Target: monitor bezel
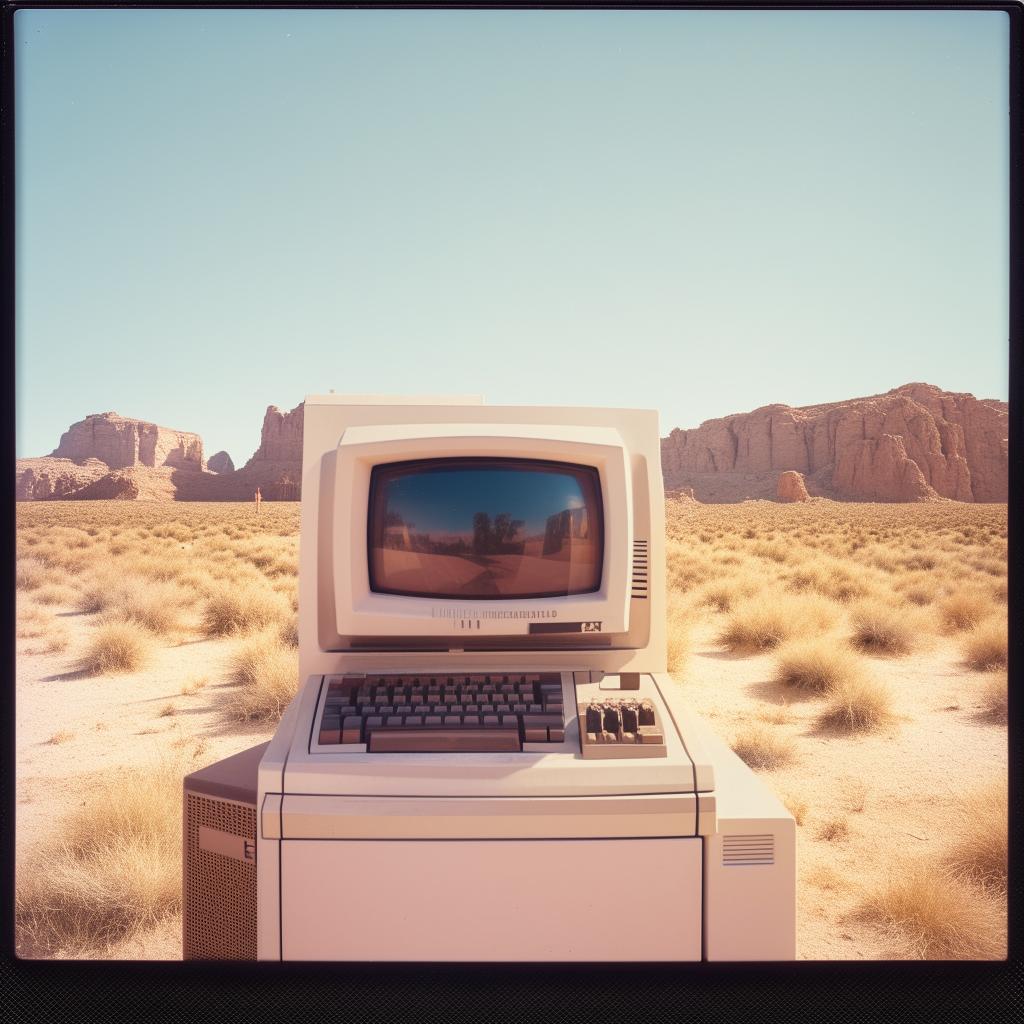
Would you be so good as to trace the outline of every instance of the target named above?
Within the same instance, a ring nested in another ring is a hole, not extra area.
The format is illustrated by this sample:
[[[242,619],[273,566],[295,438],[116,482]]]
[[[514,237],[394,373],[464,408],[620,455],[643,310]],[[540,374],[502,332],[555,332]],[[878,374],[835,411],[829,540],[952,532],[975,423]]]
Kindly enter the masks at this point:
[[[592,630],[595,646],[608,642],[610,635],[628,633],[633,515],[632,475],[624,442],[614,428],[505,423],[447,424],[365,425],[346,429],[335,452],[332,519],[334,526],[332,563],[335,637],[325,636],[322,650],[336,650],[353,640],[364,646],[378,638],[384,646],[401,637],[447,639],[450,646],[491,638],[539,636],[530,629],[530,622],[564,623],[566,635]],[[462,456],[511,457],[587,466],[597,470],[602,495],[604,527],[601,584],[596,592],[566,596],[475,601],[375,593],[371,591],[367,543],[370,474],[374,466],[397,462]]]

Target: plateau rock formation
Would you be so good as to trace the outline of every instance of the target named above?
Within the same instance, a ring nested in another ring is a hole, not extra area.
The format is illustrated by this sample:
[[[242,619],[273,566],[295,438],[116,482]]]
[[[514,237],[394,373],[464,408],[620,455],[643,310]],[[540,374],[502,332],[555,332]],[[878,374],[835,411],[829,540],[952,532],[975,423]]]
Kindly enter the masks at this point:
[[[809,500],[809,496],[802,473],[794,470],[787,470],[780,475],[777,486],[777,496],[781,502],[801,502]]]
[[[969,394],[945,392],[931,384],[911,383],[877,396],[801,408],[772,404],[747,413],[710,420],[691,430],[673,430],[662,442],[662,463],[667,488],[691,487],[700,501],[725,502],[777,497],[780,473],[791,470],[804,474],[809,494],[848,500],[881,501],[917,501],[941,498],[980,502],[1006,502],[1008,487],[1008,405],[998,400],[980,400]]]
[[[51,457],[67,459],[77,463],[91,458],[99,460],[112,469],[117,469],[144,466],[155,468],[164,466],[202,470],[204,466],[202,441],[197,434],[164,428],[149,422],[123,417],[113,412],[89,415],[83,420],[73,424],[62,436]]]
[[[76,491],[101,478],[109,472],[109,467],[96,459],[86,459],[79,465],[68,460],[44,457],[33,459],[17,460],[16,491],[16,500],[41,500],[66,498]]]
[[[234,471],[235,467],[230,455],[225,451],[220,451],[209,457],[207,463],[207,467],[211,472],[218,473],[228,473]]]

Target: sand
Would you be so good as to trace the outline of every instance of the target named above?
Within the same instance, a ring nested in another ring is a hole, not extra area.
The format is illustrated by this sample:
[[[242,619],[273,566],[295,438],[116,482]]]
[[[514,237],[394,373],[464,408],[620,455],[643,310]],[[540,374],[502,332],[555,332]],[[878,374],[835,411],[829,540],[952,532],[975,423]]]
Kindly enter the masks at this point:
[[[758,773],[780,798],[807,803],[798,838],[798,957],[802,959],[869,959],[894,955],[874,928],[857,921],[853,913],[861,894],[877,886],[897,858],[922,856],[938,861],[959,827],[957,811],[963,796],[975,786],[1008,775],[1007,728],[983,717],[980,693],[985,675],[965,668],[955,639],[938,638],[928,651],[901,658],[864,657],[874,675],[886,682],[892,691],[895,721],[878,733],[860,736],[841,736],[817,729],[822,700],[794,698],[794,690],[772,683],[774,660],[771,654],[743,657],[725,653],[715,641],[717,624],[711,615],[694,625],[691,652],[677,679],[691,706],[727,741],[761,713],[785,706],[793,721],[768,727],[795,740],[796,757],[791,766]],[[834,819],[846,821],[847,837],[829,840],[819,836],[822,825]]]

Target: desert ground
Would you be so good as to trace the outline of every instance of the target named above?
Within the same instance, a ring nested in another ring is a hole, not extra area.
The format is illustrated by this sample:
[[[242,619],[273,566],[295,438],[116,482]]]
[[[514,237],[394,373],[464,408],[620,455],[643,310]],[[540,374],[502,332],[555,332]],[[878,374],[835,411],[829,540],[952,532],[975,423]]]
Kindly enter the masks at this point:
[[[720,506],[673,499],[667,505],[670,667],[695,713],[703,715],[786,803],[798,822],[798,956],[803,959],[1002,958],[1006,941],[1006,795],[1007,507],[942,501],[909,505],[848,504],[816,499],[788,506],[760,500]],[[296,623],[298,504],[265,502],[259,515],[249,503],[21,502],[17,510],[16,851],[18,952],[23,957],[151,959],[180,958],[180,807],[182,774],[269,738],[297,683]]]

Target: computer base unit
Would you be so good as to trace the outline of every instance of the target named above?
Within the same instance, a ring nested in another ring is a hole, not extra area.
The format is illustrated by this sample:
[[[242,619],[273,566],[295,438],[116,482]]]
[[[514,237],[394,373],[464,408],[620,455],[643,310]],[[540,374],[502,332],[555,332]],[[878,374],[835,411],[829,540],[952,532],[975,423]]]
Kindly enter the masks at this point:
[[[257,953],[256,813],[258,765],[269,744],[263,743],[185,777],[183,799],[183,959],[255,960]]]
[[[341,961],[611,962],[785,960],[795,958],[796,856],[794,819],[760,779],[678,699],[679,686],[667,675],[642,676],[640,698],[658,705],[667,755],[598,761],[581,757],[580,715],[569,717],[560,749],[518,753],[371,753],[311,754],[312,724],[322,712],[329,681],[312,678],[287,711],[274,740],[196,773],[186,779],[184,947],[185,958]],[[565,686],[587,701],[616,678],[566,673]]]

